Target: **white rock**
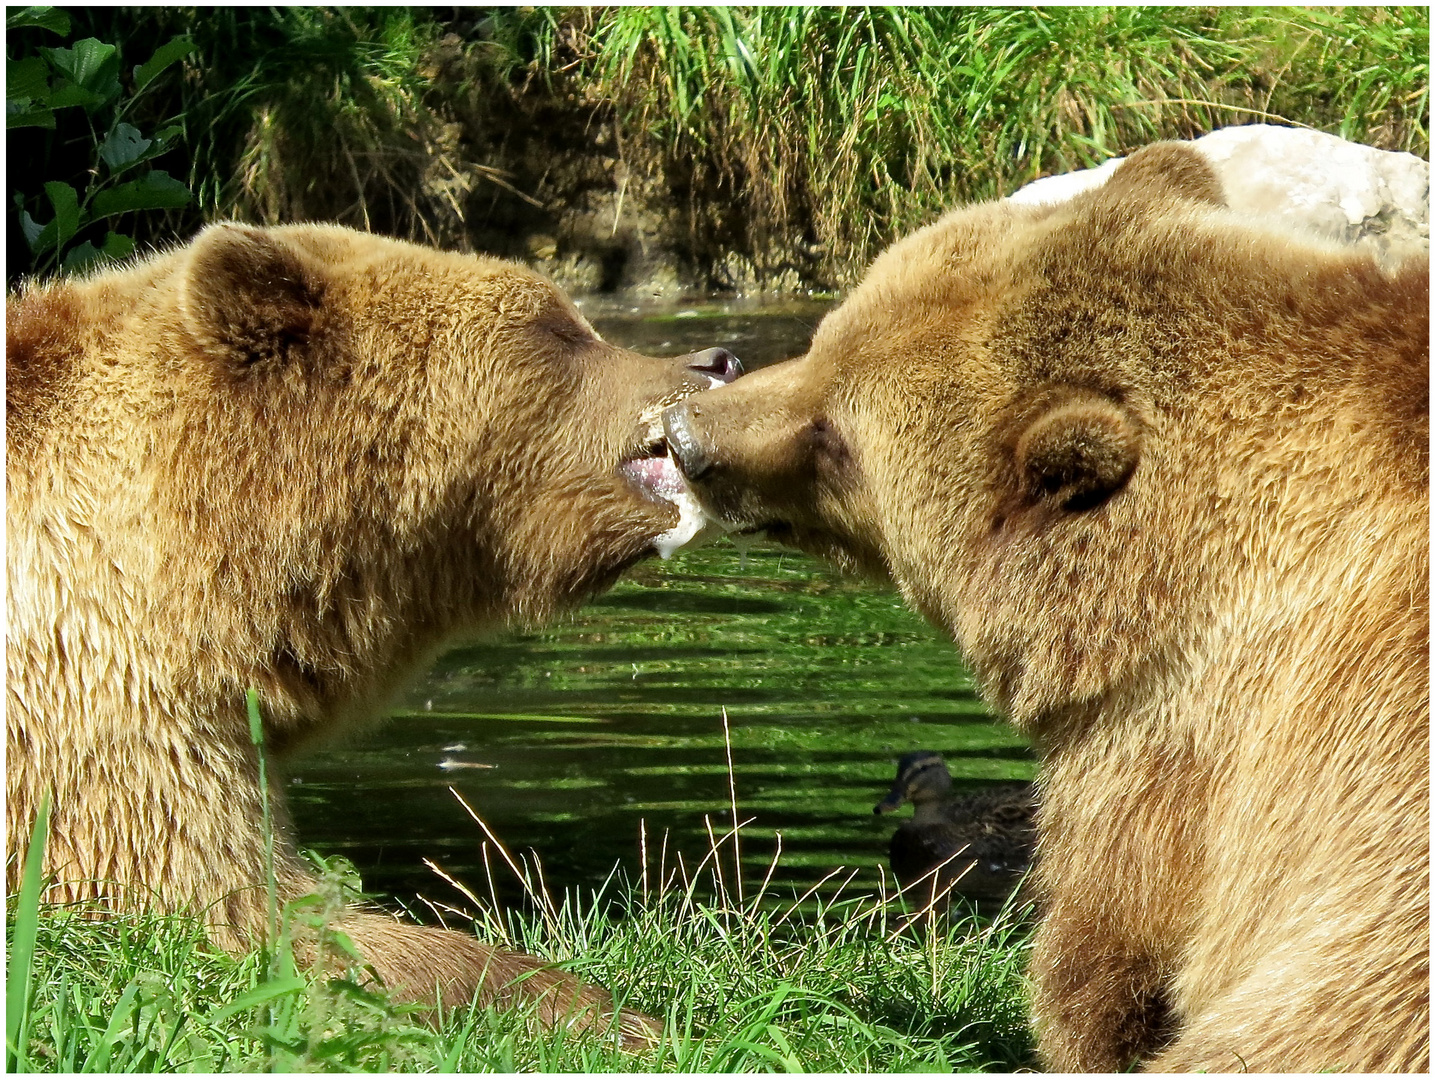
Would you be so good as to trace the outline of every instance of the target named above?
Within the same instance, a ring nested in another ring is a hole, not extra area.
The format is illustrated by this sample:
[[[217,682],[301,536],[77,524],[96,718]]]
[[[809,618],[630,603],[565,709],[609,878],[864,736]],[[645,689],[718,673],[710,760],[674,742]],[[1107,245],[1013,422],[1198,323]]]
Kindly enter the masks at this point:
[[[1232,211],[1282,227],[1307,232],[1328,240],[1364,247],[1387,262],[1429,250],[1429,163],[1411,154],[1383,151],[1321,132],[1268,125],[1246,125],[1220,129],[1192,142],[1216,169]],[[1010,196],[1015,202],[1053,205],[1104,183],[1123,159],[1117,158],[1092,169],[1037,180]]]
[[[1105,184],[1112,173],[1125,159],[1119,157],[1111,159],[1098,167],[1045,177],[1031,182],[1009,196],[1011,202],[1034,205],[1049,205],[1064,202],[1081,193]]]

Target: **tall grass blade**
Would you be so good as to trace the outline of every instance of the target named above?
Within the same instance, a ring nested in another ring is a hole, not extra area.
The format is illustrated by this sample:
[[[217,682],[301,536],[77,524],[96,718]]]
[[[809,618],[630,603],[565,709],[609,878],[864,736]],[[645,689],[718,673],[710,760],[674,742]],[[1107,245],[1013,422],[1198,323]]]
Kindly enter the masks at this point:
[[[295,975],[285,978],[267,980],[228,1004],[211,1012],[207,1018],[208,1023],[217,1024],[232,1016],[254,1007],[271,1003],[278,999],[304,990],[307,984],[303,977]]]
[[[268,941],[272,949],[277,944],[279,915],[274,850],[274,833],[262,719],[259,706],[259,695],[256,689],[250,688],[245,695],[251,737],[258,759],[258,773],[262,806],[262,829],[264,837],[267,896],[269,914]]]
[[[7,966],[6,1012],[7,1034],[6,1061],[8,1071],[26,1071],[29,1063],[27,1050],[32,996],[31,973],[38,933],[39,905],[43,882],[43,858],[48,835],[50,812],[50,796],[48,791],[40,801],[23,870]]]
[[[123,1028],[129,1024],[135,1012],[139,987],[132,983],[127,986],[120,999],[112,1011],[106,1027],[85,1063],[84,1072],[110,1072],[116,1046],[124,1037]]]

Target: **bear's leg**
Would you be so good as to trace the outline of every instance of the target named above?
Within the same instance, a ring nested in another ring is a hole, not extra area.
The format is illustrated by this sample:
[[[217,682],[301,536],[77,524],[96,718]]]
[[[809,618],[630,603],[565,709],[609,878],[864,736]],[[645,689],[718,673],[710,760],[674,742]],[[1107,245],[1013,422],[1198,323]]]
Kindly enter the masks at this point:
[[[1284,941],[1246,976],[1194,1012],[1173,1043],[1144,1066],[1152,1072],[1354,1072],[1358,1073],[1429,1072],[1429,968],[1424,951],[1407,953],[1396,964],[1375,945],[1390,928],[1371,928],[1372,934],[1351,933],[1350,923]]]
[[[533,956],[489,945],[466,933],[406,922],[385,914],[348,907],[329,924],[331,929],[344,932],[395,1000],[427,1003],[443,1008],[464,1007],[476,1000],[480,1005],[534,1002],[536,1018],[544,1025],[603,1031],[616,1025],[625,1047],[634,1051],[652,1045],[661,1029],[655,1020],[630,1009],[619,1010],[615,1020],[612,994]],[[287,830],[276,832],[277,861],[286,869],[279,886],[282,901],[320,892],[320,884],[303,865],[287,838]],[[243,908],[227,908],[234,925],[245,928],[240,936],[251,941],[267,937],[267,893],[261,889],[247,889],[238,894]],[[321,966],[335,972],[341,966],[333,956],[317,958],[311,931],[297,921],[290,926],[297,958],[307,966]],[[282,801],[276,800],[277,816],[284,818]]]
[[[11,850],[22,856],[41,794],[38,777],[53,794],[51,826],[46,852],[47,871],[57,879],[46,897],[55,902],[92,901],[113,909],[201,910],[215,945],[237,954],[267,939],[270,917],[258,756],[248,740],[237,737],[202,754],[184,745],[174,752],[154,738],[117,739],[114,756],[125,766],[109,773],[100,753],[43,754],[13,729],[7,743],[13,765],[27,749],[35,768],[13,769],[7,779],[7,828]],[[401,922],[382,915],[350,909],[336,923],[399,999],[436,1001],[443,1006],[536,999],[538,1018],[545,1023],[604,1029],[614,1013],[610,994],[534,957],[489,946],[467,934]],[[282,790],[271,790],[274,819],[274,869],[281,902],[318,892],[319,886],[290,843]],[[649,1044],[658,1024],[641,1014],[622,1009],[617,1022],[628,1047]],[[313,949],[296,940],[298,959],[312,961]],[[6,874],[13,890],[18,860],[12,860]]]
[[[615,1024],[625,1047],[634,1051],[652,1045],[661,1029],[655,1020],[630,1009],[619,1010],[615,1021],[612,994],[533,956],[486,944],[470,934],[402,921],[392,916],[348,907],[327,923],[327,929],[344,933],[396,1001],[425,1003],[447,1009],[470,1005],[535,1003],[534,1015],[544,1025],[603,1031]],[[210,908],[211,932],[219,944],[232,951],[243,950],[268,937],[268,900],[263,887],[235,891]],[[322,968],[338,976],[353,960],[331,954],[318,956],[313,928],[296,919],[288,927],[297,961],[303,966]],[[321,891],[287,843],[276,854],[285,874],[279,885],[281,903]]]
[[[1094,931],[1103,924],[1098,913],[1072,912],[1055,903],[1036,932],[1030,973],[1033,986],[1033,1015],[1040,1056],[1049,1070],[1065,1072],[1113,1072],[1127,1070],[1160,1049],[1171,1036],[1174,1021],[1164,989],[1164,978],[1155,959],[1130,943]]]
[[[535,957],[488,945],[465,933],[402,922],[387,916],[351,910],[333,925],[348,936],[396,999],[438,1004],[442,1008],[463,1007],[476,1000],[480,1005],[537,1002],[535,1016],[546,1026],[567,1026],[577,1030],[593,1029],[602,1032],[615,1022],[612,994]],[[616,1026],[625,1047],[633,1051],[653,1044],[662,1028],[651,1018],[628,1008],[617,1012]]]

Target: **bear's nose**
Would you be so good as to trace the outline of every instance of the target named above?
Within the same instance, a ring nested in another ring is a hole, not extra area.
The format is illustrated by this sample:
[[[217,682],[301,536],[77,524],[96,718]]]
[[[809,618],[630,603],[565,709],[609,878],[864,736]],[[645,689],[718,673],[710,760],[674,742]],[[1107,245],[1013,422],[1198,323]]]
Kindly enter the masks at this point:
[[[724,348],[715,347],[693,354],[688,364],[690,369],[716,379],[723,383],[730,383],[743,373],[743,366],[737,357]]]
[[[666,439],[672,456],[688,480],[697,480],[711,468],[712,460],[694,429],[694,415],[691,405],[686,401],[665,409],[663,420]]]

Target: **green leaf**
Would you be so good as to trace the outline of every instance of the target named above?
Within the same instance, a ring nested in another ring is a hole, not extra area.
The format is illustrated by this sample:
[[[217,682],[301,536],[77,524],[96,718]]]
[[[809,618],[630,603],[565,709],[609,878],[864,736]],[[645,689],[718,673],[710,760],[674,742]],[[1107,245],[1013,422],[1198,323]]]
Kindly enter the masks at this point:
[[[6,976],[7,1071],[13,1071],[20,1046],[27,1041],[25,1029],[28,1025],[31,987],[31,968],[38,930],[38,908],[43,879],[43,855],[48,834],[50,811],[50,798],[48,791],[41,799],[26,856],[16,908],[14,927],[11,936]]]
[[[34,253],[39,254],[41,249],[36,245],[40,243],[40,237],[45,231],[45,227],[23,210],[20,213],[20,230],[24,235],[24,239]]]
[[[6,130],[27,127],[43,127],[53,129],[56,125],[53,111],[48,108],[33,105],[26,99],[6,101]]]
[[[135,246],[133,240],[128,236],[110,231],[102,247],[97,248],[87,240],[76,246],[66,255],[63,264],[65,271],[73,273],[82,271],[97,261],[104,262],[119,261],[133,253]]]
[[[52,181],[44,184],[44,190],[55,211],[56,247],[62,249],[78,230],[81,222],[78,193],[70,185],[62,182]]]
[[[164,70],[172,64],[195,51],[197,47],[193,41],[187,38],[177,37],[159,47],[149,61],[133,68],[136,93],[146,86]]]
[[[106,62],[116,55],[116,47],[93,38],[87,38],[75,43],[73,49],[55,48],[42,50],[57,68],[72,78],[75,83],[91,89],[97,89],[91,82],[99,78]]]
[[[32,26],[50,30],[62,36],[68,35],[70,31],[70,21],[69,16],[53,7],[31,6],[9,10],[6,16],[6,31]]]
[[[213,1024],[245,1010],[271,1001],[277,998],[296,993],[305,989],[307,983],[301,976],[290,977],[267,981],[242,995],[228,1005],[215,1010],[206,1018],[206,1023]]]
[[[173,139],[182,133],[182,128],[177,125],[171,125],[156,133],[152,139],[146,139],[136,128],[120,123],[100,148],[101,156],[110,167],[111,178],[116,177],[142,163],[159,156],[168,150]]]
[[[113,174],[144,159],[145,151],[152,145],[152,141],[143,137],[138,129],[129,124],[121,123],[104,139],[99,148],[100,157],[109,167]]]
[[[90,241],[87,240],[71,248],[62,261],[62,268],[65,272],[74,273],[82,271],[102,257],[101,251],[94,246]]]
[[[250,729],[251,741],[256,747],[262,747],[264,742],[262,721],[258,689],[250,688],[246,693],[247,715]]]
[[[111,231],[107,233],[105,242],[101,249],[106,258],[117,261],[129,257],[135,251],[135,244],[132,238],[127,235]]]
[[[341,930],[331,930],[329,941],[335,947],[344,953],[351,960],[362,965],[364,958],[362,954],[349,936]]]
[[[50,95],[49,105],[54,108],[70,105],[81,105],[90,114],[119,95],[121,89],[118,81],[119,63],[118,54],[114,46],[89,38],[76,43],[73,49],[56,48],[40,50],[64,81]]]
[[[13,200],[16,206],[22,232],[33,253],[36,249],[36,245],[43,230],[43,226],[34,221],[33,217],[25,210],[25,198],[22,192],[16,191],[13,196]]]
[[[98,1072],[108,1072],[115,1046],[124,1038],[125,1033],[124,1029],[130,1025],[131,1018],[136,1011],[139,986],[132,980],[126,987],[110,1016],[106,1029],[86,1063],[86,1069]]]
[[[41,227],[34,240],[29,243],[33,253],[38,256],[56,247],[57,224],[52,220],[47,224]]]
[[[100,191],[93,200],[93,215],[96,220],[136,210],[167,209],[182,207],[190,203],[191,195],[188,188],[165,171],[156,169],[140,179]]]
[[[7,104],[13,99],[43,99],[49,94],[49,67],[40,56],[32,56],[21,60],[7,63],[5,71]]]
[[[78,85],[67,79],[50,93],[47,104],[53,109],[75,106],[82,106],[89,113],[104,105],[106,99],[101,95]]]

